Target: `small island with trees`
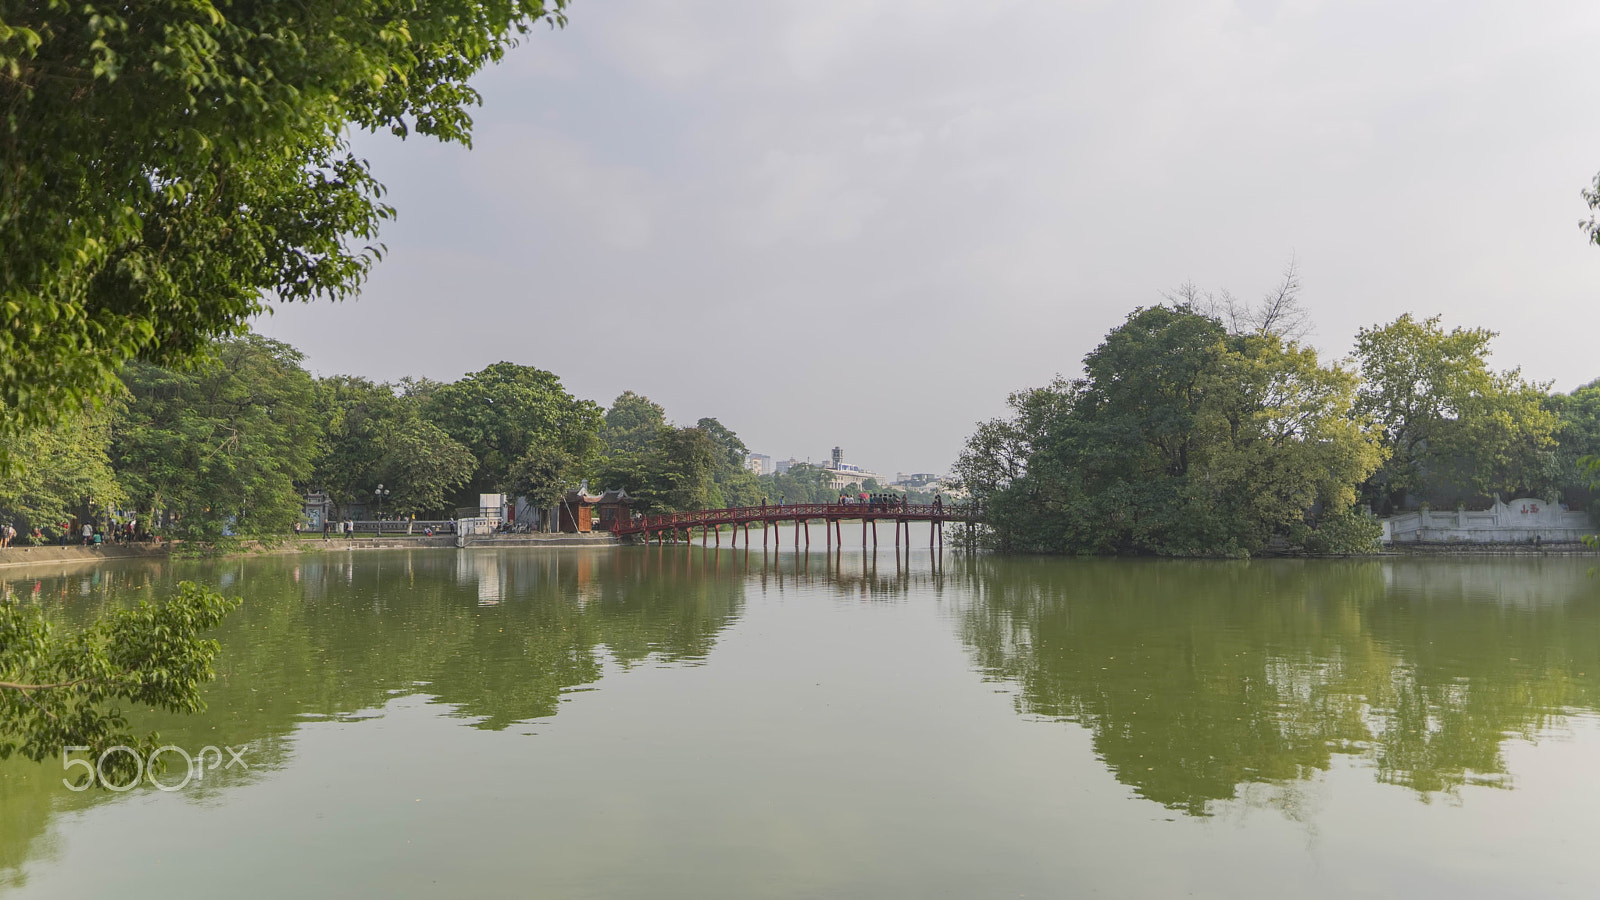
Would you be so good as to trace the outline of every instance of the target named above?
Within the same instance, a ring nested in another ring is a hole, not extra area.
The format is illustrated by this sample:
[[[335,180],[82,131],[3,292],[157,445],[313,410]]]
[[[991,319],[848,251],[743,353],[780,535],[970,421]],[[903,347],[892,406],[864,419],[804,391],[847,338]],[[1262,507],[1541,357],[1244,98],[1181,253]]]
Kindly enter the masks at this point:
[[[1564,395],[1488,364],[1491,330],[1444,327],[1439,317],[1404,316],[1359,331],[1349,359],[1328,363],[1302,341],[1308,326],[1292,264],[1281,286],[1254,307],[1185,287],[1157,306],[1137,309],[1084,359],[1084,376],[1011,394],[1011,415],[980,424],[956,464],[958,478],[987,512],[984,542],[998,550],[1035,553],[1247,556],[1271,551],[1340,554],[1374,551],[1382,530],[1377,517],[1422,504],[1487,506],[1496,495],[1537,497],[1591,510],[1588,458],[1600,454],[1600,383]]]

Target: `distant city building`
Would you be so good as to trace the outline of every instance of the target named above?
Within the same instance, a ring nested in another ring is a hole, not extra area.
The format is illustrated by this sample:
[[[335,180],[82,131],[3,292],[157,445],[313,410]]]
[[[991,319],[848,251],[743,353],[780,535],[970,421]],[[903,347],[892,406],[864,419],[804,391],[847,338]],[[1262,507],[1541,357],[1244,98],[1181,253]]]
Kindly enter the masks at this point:
[[[942,480],[941,476],[933,473],[915,473],[911,474],[898,474],[894,484],[910,488],[921,488]]]
[[[753,473],[758,476],[769,474],[773,472],[771,457],[765,454],[751,453],[746,456],[746,466]]]
[[[881,484],[886,481],[885,477],[844,461],[842,448],[835,446],[831,452],[831,465],[823,468],[824,473],[828,476],[831,489],[840,490],[852,484],[864,487],[866,480],[875,480]]]
[[[784,474],[790,471],[794,466],[801,465],[802,462],[793,458],[775,462],[773,471],[777,474]]]

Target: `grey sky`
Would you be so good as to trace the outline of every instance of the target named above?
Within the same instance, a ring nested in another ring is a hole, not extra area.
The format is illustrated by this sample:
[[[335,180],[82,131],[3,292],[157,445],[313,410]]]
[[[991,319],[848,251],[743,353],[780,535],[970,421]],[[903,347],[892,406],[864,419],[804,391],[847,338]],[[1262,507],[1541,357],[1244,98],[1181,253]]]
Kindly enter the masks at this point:
[[[1343,357],[1356,329],[1410,311],[1499,330],[1495,362],[1568,390],[1600,374],[1589,340],[1600,325],[1600,256],[1575,226],[1588,213],[1578,194],[1600,168],[1600,117],[1592,49],[1600,40],[1600,5],[1583,2],[1205,2],[1060,2],[1056,0],[779,2],[576,0],[566,30],[539,33],[484,76],[473,151],[376,136],[359,141],[401,214],[383,235],[390,252],[357,302],[281,309],[260,330],[301,347],[315,372],[452,379],[502,358],[555,371],[573,393],[604,404],[627,388],[651,396],[679,423],[715,415],[761,453],[821,458],[838,442],[852,462],[885,471],[945,471],[975,421],[1001,413],[1007,392],[1078,371],[1081,357],[1130,310],[1186,280],[1253,299],[1295,253],[1322,351]]]

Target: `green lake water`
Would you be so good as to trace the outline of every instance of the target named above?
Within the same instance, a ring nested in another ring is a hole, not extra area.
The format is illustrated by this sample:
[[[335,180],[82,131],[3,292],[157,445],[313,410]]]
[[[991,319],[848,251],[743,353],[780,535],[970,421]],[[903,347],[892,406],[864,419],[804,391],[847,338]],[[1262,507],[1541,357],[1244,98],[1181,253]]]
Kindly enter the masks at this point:
[[[1583,559],[1186,562],[930,556],[923,531],[916,552],[775,554],[694,547],[382,551],[0,571],[0,586],[70,622],[111,605],[167,595],[182,578],[211,584],[247,600],[218,632],[223,650],[202,716],[138,716],[177,748],[232,747],[246,764],[212,768],[180,790],[74,793],[62,785],[62,763],[0,763],[0,898],[534,897],[539,898],[1594,897],[1600,870],[1600,584]]]

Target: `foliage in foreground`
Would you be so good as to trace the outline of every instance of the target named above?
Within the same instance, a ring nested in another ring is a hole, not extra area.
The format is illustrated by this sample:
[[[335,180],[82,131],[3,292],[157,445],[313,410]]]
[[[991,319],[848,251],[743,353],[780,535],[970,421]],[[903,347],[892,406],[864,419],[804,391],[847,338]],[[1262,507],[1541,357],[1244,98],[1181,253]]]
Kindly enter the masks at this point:
[[[114,747],[128,746],[144,758],[159,745],[159,735],[134,736],[119,704],[189,713],[204,710],[200,687],[214,678],[213,662],[220,648],[216,641],[201,637],[241,601],[183,582],[174,598],[157,606],[146,602],[105,616],[81,629],[65,635],[46,620],[40,607],[8,597],[0,601],[0,760],[15,754],[37,761],[56,757],[65,747],[82,747],[110,784],[126,784],[138,775],[137,760],[127,752],[106,753]]]
[[[50,0],[0,3],[0,271],[0,434],[46,422],[109,393],[127,360],[186,365],[214,338],[238,334],[271,296],[290,302],[351,295],[382,250],[375,242],[380,221],[393,216],[367,163],[349,149],[352,129],[425,134],[444,141],[470,142],[470,107],[480,100],[468,81],[544,18],[559,23],[564,0],[307,0],[293,3],[215,3],[208,0],[152,0],[140,3]]]

